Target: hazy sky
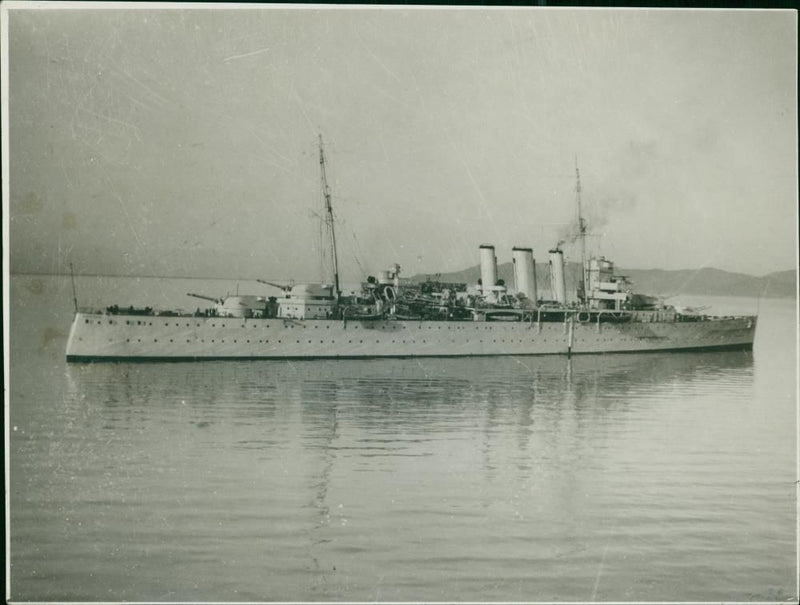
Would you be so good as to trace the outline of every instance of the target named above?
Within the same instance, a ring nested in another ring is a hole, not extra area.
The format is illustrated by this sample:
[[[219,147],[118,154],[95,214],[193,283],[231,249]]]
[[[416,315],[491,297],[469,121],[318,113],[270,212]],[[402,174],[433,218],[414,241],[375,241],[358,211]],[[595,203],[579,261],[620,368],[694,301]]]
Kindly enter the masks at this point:
[[[566,234],[575,215],[575,161],[581,168],[584,206],[592,234],[588,246],[627,268],[716,268],[758,274],[795,267],[797,231],[797,37],[795,13],[788,11],[728,11],[509,9],[231,8],[31,9],[8,7],[9,126],[8,195],[11,264],[13,271],[61,271],[73,262],[77,272],[200,276],[320,279],[318,133],[325,138],[343,278],[353,280],[399,262],[405,274],[461,269],[478,263],[478,244],[494,243],[500,262],[509,261],[511,246],[532,246],[538,261]]]

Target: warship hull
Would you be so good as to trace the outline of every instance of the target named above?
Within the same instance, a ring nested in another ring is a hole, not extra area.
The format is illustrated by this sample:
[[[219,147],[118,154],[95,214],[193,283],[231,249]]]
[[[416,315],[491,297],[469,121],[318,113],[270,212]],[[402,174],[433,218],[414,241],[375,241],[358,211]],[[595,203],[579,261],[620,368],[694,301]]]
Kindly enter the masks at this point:
[[[757,320],[756,316],[707,318],[701,321],[661,321],[655,312],[625,323],[581,322],[573,319],[557,322],[517,321],[425,321],[394,319],[303,320],[280,318],[169,317],[77,312],[72,325],[66,355],[69,362],[122,361],[188,361],[239,359],[294,359],[345,358],[557,355],[736,349],[752,349]]]

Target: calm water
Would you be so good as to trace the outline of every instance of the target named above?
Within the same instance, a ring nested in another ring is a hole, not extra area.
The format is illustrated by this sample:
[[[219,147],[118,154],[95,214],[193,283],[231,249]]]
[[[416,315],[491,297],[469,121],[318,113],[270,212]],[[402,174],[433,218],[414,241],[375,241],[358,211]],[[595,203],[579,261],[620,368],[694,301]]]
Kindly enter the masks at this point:
[[[755,352],[478,359],[67,365],[63,358],[73,303],[68,278],[15,276],[11,282],[10,437],[11,597],[15,600],[191,601],[310,600],[386,601],[453,600],[599,600],[796,601],[796,329],[794,300],[762,300]],[[180,304],[193,309],[184,292],[233,292],[235,283],[182,280],[81,278],[78,285],[81,304]],[[755,312],[756,300],[711,299],[717,312]]]

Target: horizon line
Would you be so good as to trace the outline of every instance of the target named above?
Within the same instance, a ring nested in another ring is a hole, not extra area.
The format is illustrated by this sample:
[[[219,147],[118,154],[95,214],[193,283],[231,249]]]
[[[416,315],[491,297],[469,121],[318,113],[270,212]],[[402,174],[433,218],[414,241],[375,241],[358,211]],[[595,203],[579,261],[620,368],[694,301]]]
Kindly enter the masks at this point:
[[[118,277],[172,279],[209,279],[233,281],[238,280],[249,280],[256,281],[264,277],[201,275],[165,275],[130,273],[119,273],[75,272],[74,276],[91,277]],[[615,266],[616,271],[651,271],[678,272],[712,270],[735,275],[743,275],[757,279],[762,279],[775,274],[792,272],[796,274],[800,271],[800,267],[776,270],[762,275],[732,271],[709,266],[704,266],[696,268],[666,269],[655,267],[647,268],[619,267]],[[9,275],[17,275],[70,276],[71,272],[33,271],[21,271],[9,269]],[[428,272],[418,272],[404,279],[410,279],[414,277],[442,275],[468,271],[480,268],[479,264],[462,269],[446,271]],[[511,261],[499,263],[498,267],[505,265],[512,265]],[[580,264],[576,261],[570,261],[565,264]],[[536,264],[546,265],[548,262],[537,262]]]

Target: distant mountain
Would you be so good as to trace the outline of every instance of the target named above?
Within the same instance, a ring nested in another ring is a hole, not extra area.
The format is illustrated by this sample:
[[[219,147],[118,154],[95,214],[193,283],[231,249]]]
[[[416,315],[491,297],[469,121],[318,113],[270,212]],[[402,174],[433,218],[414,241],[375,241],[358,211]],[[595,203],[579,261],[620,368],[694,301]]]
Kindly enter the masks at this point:
[[[656,270],[621,270],[620,273],[629,277],[638,291],[662,295],[687,294],[697,294],[737,296],[792,297],[796,295],[796,272],[791,270],[771,273],[765,276],[759,277],[738,273],[734,273],[712,268],[704,268],[697,270],[678,270],[674,271]]]
[[[630,269],[617,268],[616,273],[627,277],[633,284],[634,291],[645,294],[668,296],[681,294],[700,295],[786,297],[794,297],[796,293],[796,271],[792,270],[774,272],[761,277],[709,268],[692,270]],[[410,278],[414,282],[433,280],[445,282],[475,284],[480,276],[480,267],[477,265],[458,272],[416,275]],[[536,263],[537,286],[541,292],[549,291],[549,280],[548,265],[544,263]],[[580,278],[580,264],[570,262],[566,268],[568,288],[574,289]],[[513,288],[513,270],[511,262],[498,265],[498,278],[503,279],[509,287]]]

